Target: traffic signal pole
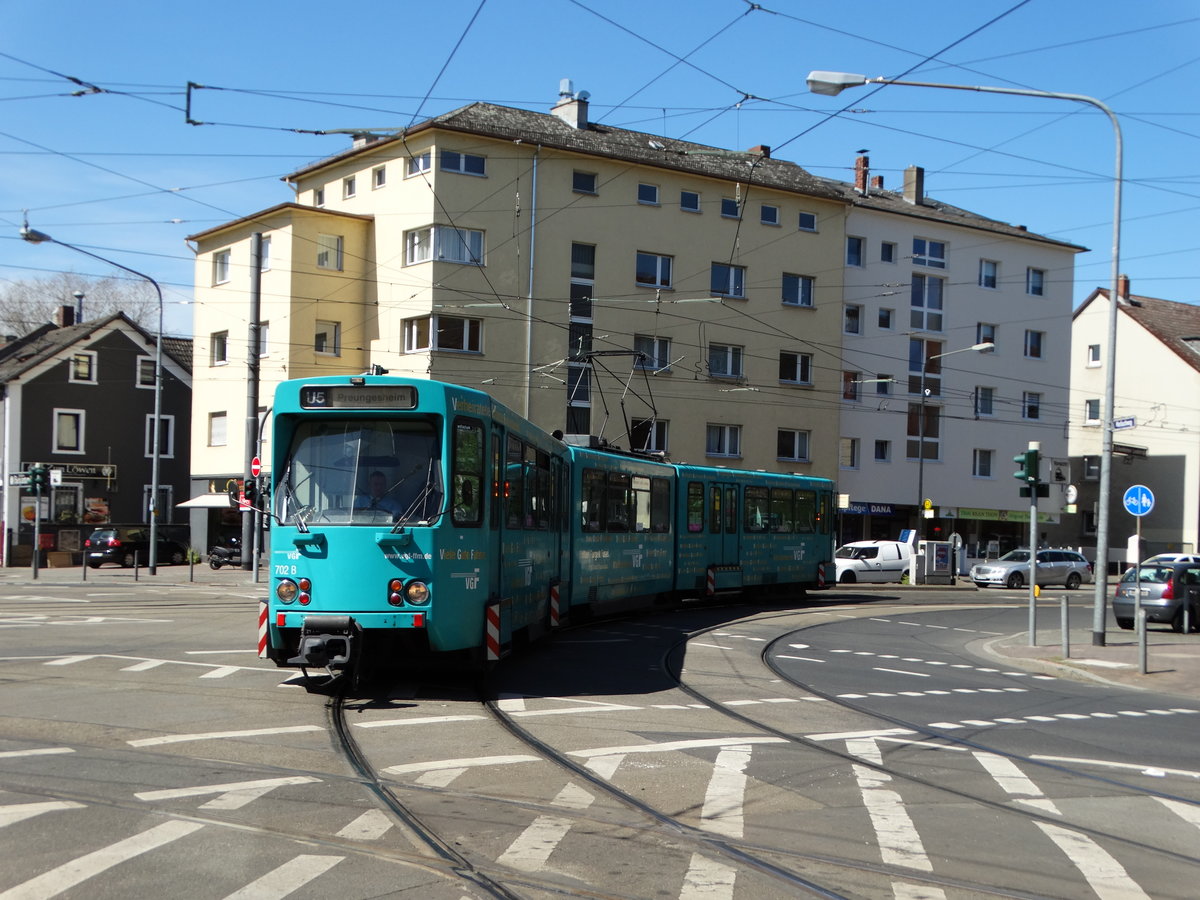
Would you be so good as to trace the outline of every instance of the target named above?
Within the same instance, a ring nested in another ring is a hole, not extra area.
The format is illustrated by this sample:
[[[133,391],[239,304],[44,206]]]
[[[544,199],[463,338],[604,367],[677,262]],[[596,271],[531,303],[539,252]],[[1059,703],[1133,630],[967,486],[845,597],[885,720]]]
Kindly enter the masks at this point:
[[[35,466],[28,471],[34,490],[34,523],[32,565],[32,578],[36,580],[39,576],[40,552],[40,521],[43,469]]]
[[[1036,575],[1037,553],[1038,501],[1040,482],[1039,470],[1040,460],[1040,442],[1030,441],[1026,452],[1014,456],[1012,460],[1022,468],[1012,474],[1027,486],[1021,489],[1023,494],[1028,489],[1030,501],[1029,540],[1028,618],[1029,646],[1036,646],[1036,598],[1037,594]]]

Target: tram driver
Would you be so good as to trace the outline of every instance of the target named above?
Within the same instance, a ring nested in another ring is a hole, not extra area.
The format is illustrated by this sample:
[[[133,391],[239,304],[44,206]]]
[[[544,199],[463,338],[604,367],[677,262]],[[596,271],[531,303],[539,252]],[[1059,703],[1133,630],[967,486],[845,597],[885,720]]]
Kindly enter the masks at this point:
[[[376,509],[384,511],[394,516],[398,516],[401,512],[401,507],[398,501],[388,495],[389,490],[386,476],[382,471],[374,470],[368,477],[367,493],[360,492],[355,503],[355,509]]]

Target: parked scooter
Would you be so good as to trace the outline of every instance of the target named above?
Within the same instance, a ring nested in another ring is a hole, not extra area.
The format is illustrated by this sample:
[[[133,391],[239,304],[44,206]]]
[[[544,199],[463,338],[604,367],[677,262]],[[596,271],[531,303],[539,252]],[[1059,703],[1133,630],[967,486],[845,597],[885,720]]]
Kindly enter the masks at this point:
[[[223,545],[218,545],[211,548],[208,555],[210,567],[214,570],[218,570],[223,566],[241,566],[241,556],[240,539],[232,537]]]

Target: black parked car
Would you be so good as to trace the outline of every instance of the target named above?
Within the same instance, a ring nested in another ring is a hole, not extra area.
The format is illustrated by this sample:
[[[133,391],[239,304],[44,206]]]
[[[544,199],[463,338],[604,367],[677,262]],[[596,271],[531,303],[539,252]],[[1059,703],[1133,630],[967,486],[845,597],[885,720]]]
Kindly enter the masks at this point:
[[[95,530],[85,541],[84,554],[89,567],[96,568],[107,562],[115,563],[125,567],[132,567],[136,560],[139,565],[147,565],[149,561],[150,539],[149,529],[145,527],[132,528],[110,527]],[[164,539],[160,535],[157,545],[157,564],[183,564],[188,558],[188,549],[176,541]]]

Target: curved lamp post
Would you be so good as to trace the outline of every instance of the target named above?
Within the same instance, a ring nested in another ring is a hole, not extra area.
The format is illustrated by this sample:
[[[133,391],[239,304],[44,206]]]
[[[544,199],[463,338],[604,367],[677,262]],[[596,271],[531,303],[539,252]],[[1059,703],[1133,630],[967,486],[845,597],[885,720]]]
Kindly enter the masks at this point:
[[[935,360],[959,353],[971,351],[986,352],[994,350],[994,343],[989,341],[977,343],[968,347],[933,355],[926,358],[922,361],[919,422],[918,465],[917,530],[919,540],[924,538],[924,530],[922,518],[923,508],[923,492],[924,474],[926,425],[925,418],[927,396],[926,379],[929,363]]]
[[[158,324],[156,340],[152,453],[151,497],[149,505],[150,527],[150,541],[148,567],[151,576],[157,573],[157,536],[160,466],[162,359],[162,346],[164,303],[161,289],[158,283],[150,276],[92,252],[73,245],[31,228],[25,223],[20,232],[21,239],[31,243],[54,243],[115,267],[146,280],[155,288],[158,302]]]
[[[1123,178],[1123,138],[1117,115],[1104,102],[1086,95],[994,86],[977,86],[890,79],[843,72],[811,71],[806,80],[811,93],[834,96],[847,88],[871,84],[885,84],[979,92],[1064,100],[1090,105],[1104,112],[1113,127],[1115,143],[1115,162],[1110,289],[1108,317],[1102,446],[1097,518],[1096,572],[1093,614],[1093,646],[1105,646],[1105,594],[1107,582],[1110,522],[1111,466],[1113,443],[1113,409],[1114,405],[1120,246],[1121,205]]]

